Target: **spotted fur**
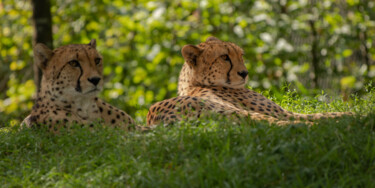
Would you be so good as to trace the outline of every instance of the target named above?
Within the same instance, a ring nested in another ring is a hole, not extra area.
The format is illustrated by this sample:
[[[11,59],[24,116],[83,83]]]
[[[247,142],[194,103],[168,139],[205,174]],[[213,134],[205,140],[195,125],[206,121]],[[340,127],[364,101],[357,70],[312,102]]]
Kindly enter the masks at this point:
[[[182,52],[185,62],[180,73],[178,87],[178,97],[159,102],[151,106],[147,118],[148,125],[155,125],[161,122],[170,123],[181,119],[186,113],[181,113],[180,109],[199,109],[198,111],[190,112],[189,116],[195,117],[199,117],[202,111],[210,111],[221,114],[230,114],[235,113],[242,116],[248,116],[254,120],[264,120],[281,125],[293,123],[297,123],[302,121],[309,124],[314,120],[325,118],[332,118],[344,115],[351,115],[350,112],[322,113],[310,114],[302,114],[290,112],[275,103],[262,95],[244,87],[248,78],[248,72],[245,66],[243,58],[243,50],[234,43],[224,42],[214,37],[209,37],[205,42],[198,45],[187,45],[183,47]],[[174,106],[178,106],[177,110]]]
[[[58,131],[61,126],[68,126],[72,124],[93,125],[96,121],[108,125],[117,126],[132,130],[135,121],[125,112],[101,100],[97,96],[103,87],[103,78],[102,73],[103,69],[102,58],[96,49],[96,41],[92,40],[89,44],[73,44],[60,47],[52,51],[43,44],[37,44],[34,49],[34,58],[35,62],[42,70],[43,76],[39,93],[31,113],[23,122],[29,127],[37,125],[40,126],[47,126],[54,131]]]

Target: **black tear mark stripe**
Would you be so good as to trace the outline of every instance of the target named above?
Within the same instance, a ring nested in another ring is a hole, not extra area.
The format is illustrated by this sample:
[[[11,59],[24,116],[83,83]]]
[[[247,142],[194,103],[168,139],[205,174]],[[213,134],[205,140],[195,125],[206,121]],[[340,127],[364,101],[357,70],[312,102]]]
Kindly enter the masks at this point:
[[[78,64],[80,69],[80,74],[78,78],[77,83],[76,91],[81,92],[82,92],[82,89],[80,83],[80,78],[81,78],[83,74],[83,70],[80,64]],[[89,56],[88,54],[86,50],[87,49],[83,49],[84,52],[88,60],[89,62],[90,60]],[[77,52],[77,56],[78,58],[78,54]]]
[[[57,75],[56,79],[60,79],[59,78],[61,74],[61,73],[68,64],[65,64],[60,70]]]
[[[80,64],[78,64],[78,66],[80,70],[80,74],[77,80],[77,85],[75,89],[77,92],[82,92],[82,89],[80,83],[80,78],[81,78],[83,74],[83,70]]]
[[[230,66],[230,68],[228,72],[227,73],[227,81],[226,81],[229,85],[231,81],[230,80],[230,72],[231,72],[233,68],[233,64],[229,56],[230,55],[228,55]],[[235,51],[237,50],[232,46],[232,44],[228,45],[224,45],[227,47],[228,47],[228,54],[229,54],[231,49],[229,47],[233,48],[234,52]]]
[[[227,73],[227,79],[226,83],[230,84],[231,83],[230,78],[230,73],[233,67],[232,61],[231,60],[229,56],[229,55],[228,56],[229,61],[230,65],[230,68],[228,72]],[[229,53],[230,49],[228,47],[228,54],[230,54]]]
[[[80,79],[83,74],[83,70],[79,62],[78,65],[78,66],[80,70],[80,74],[77,80],[77,84],[75,90],[78,92],[82,92],[82,89],[80,83]],[[76,55],[77,61],[78,59],[79,55],[77,51]],[[75,50],[78,51],[78,49]]]
[[[56,79],[60,79],[59,78],[61,74],[61,73],[68,64],[68,63],[64,65],[58,73]],[[76,55],[77,61],[79,56],[77,52],[77,54]]]
[[[230,73],[233,67],[233,65],[231,60],[229,57],[230,68],[228,72],[227,73],[227,81],[226,81],[229,85],[231,81],[230,80]]]

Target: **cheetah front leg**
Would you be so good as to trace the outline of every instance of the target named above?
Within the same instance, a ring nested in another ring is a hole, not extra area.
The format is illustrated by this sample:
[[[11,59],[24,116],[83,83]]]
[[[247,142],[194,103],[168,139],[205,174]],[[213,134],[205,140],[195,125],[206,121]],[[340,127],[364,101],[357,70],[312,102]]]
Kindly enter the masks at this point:
[[[81,124],[81,125],[89,123],[89,121],[87,120],[83,120],[79,117],[69,111],[59,110],[59,111],[54,109],[50,111],[47,113],[42,109],[36,109],[35,111],[31,111],[33,112],[25,118],[21,124],[21,126],[25,126],[29,128],[44,126],[47,126],[50,131],[54,133],[59,133],[61,127],[69,128],[72,125]]]
[[[99,99],[98,98],[96,102],[99,109],[100,114],[101,118],[104,122],[104,124],[109,125],[117,126],[123,128],[127,130],[135,130],[133,129],[145,131],[150,129],[147,127],[136,125],[135,121],[132,118],[132,117],[125,112]]]
[[[203,114],[208,112],[212,112],[229,116],[235,114],[236,114],[242,117],[247,117],[252,120],[259,121],[265,121],[279,125],[283,125],[295,123],[305,123],[307,122],[295,121],[290,121],[280,120],[271,116],[255,112],[248,111],[227,106],[197,97],[183,96],[173,98],[164,100],[160,102],[156,103],[150,107],[147,117],[147,125],[150,126],[158,125],[162,122],[166,125],[180,120],[184,117],[191,118],[199,118]]]
[[[194,119],[199,118],[203,114],[209,112],[214,112],[227,115],[236,114],[241,114],[246,115],[248,112],[228,107],[226,109],[223,105],[215,103],[214,102],[197,97],[183,96],[179,96],[174,98],[164,100],[156,103],[150,107],[147,117],[147,125],[150,126],[158,125],[162,122],[166,125],[180,120],[184,117],[189,119],[193,118]]]
[[[32,123],[30,117],[31,119],[31,115],[30,114],[21,122],[20,126],[21,124],[21,127],[25,127],[23,126],[30,128]]]

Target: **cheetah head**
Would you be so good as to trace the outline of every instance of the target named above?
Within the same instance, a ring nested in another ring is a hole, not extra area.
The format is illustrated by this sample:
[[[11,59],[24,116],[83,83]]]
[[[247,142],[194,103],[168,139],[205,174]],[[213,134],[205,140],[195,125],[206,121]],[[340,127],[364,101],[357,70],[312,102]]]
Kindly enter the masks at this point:
[[[239,88],[244,87],[247,81],[248,77],[248,72],[245,66],[243,58],[243,50],[239,47],[233,43],[228,42],[224,42],[214,37],[209,37],[205,42],[198,45],[185,45],[182,49],[182,54],[186,62],[189,66],[192,71],[190,76],[193,78],[195,83],[199,85],[210,86],[221,86],[233,88]]]
[[[53,51],[43,44],[36,44],[34,51],[34,58],[35,62],[42,71],[43,72],[42,87],[47,92],[56,97],[68,99],[72,99],[92,97],[96,96],[103,86],[102,72],[103,68],[102,63],[102,58],[96,49],[96,42],[93,38],[89,44],[75,44],[63,46],[58,48]]]

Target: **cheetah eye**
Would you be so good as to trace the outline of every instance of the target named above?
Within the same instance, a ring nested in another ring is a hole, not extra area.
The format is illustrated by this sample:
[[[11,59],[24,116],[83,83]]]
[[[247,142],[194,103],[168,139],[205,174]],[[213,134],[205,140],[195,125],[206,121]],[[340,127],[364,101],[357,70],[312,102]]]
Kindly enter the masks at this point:
[[[98,65],[101,63],[101,58],[95,58],[95,64]]]
[[[78,61],[76,60],[72,60],[68,62],[71,66],[75,67],[79,67],[80,66]]]
[[[222,55],[221,58],[226,61],[230,61],[230,59],[228,55]]]

